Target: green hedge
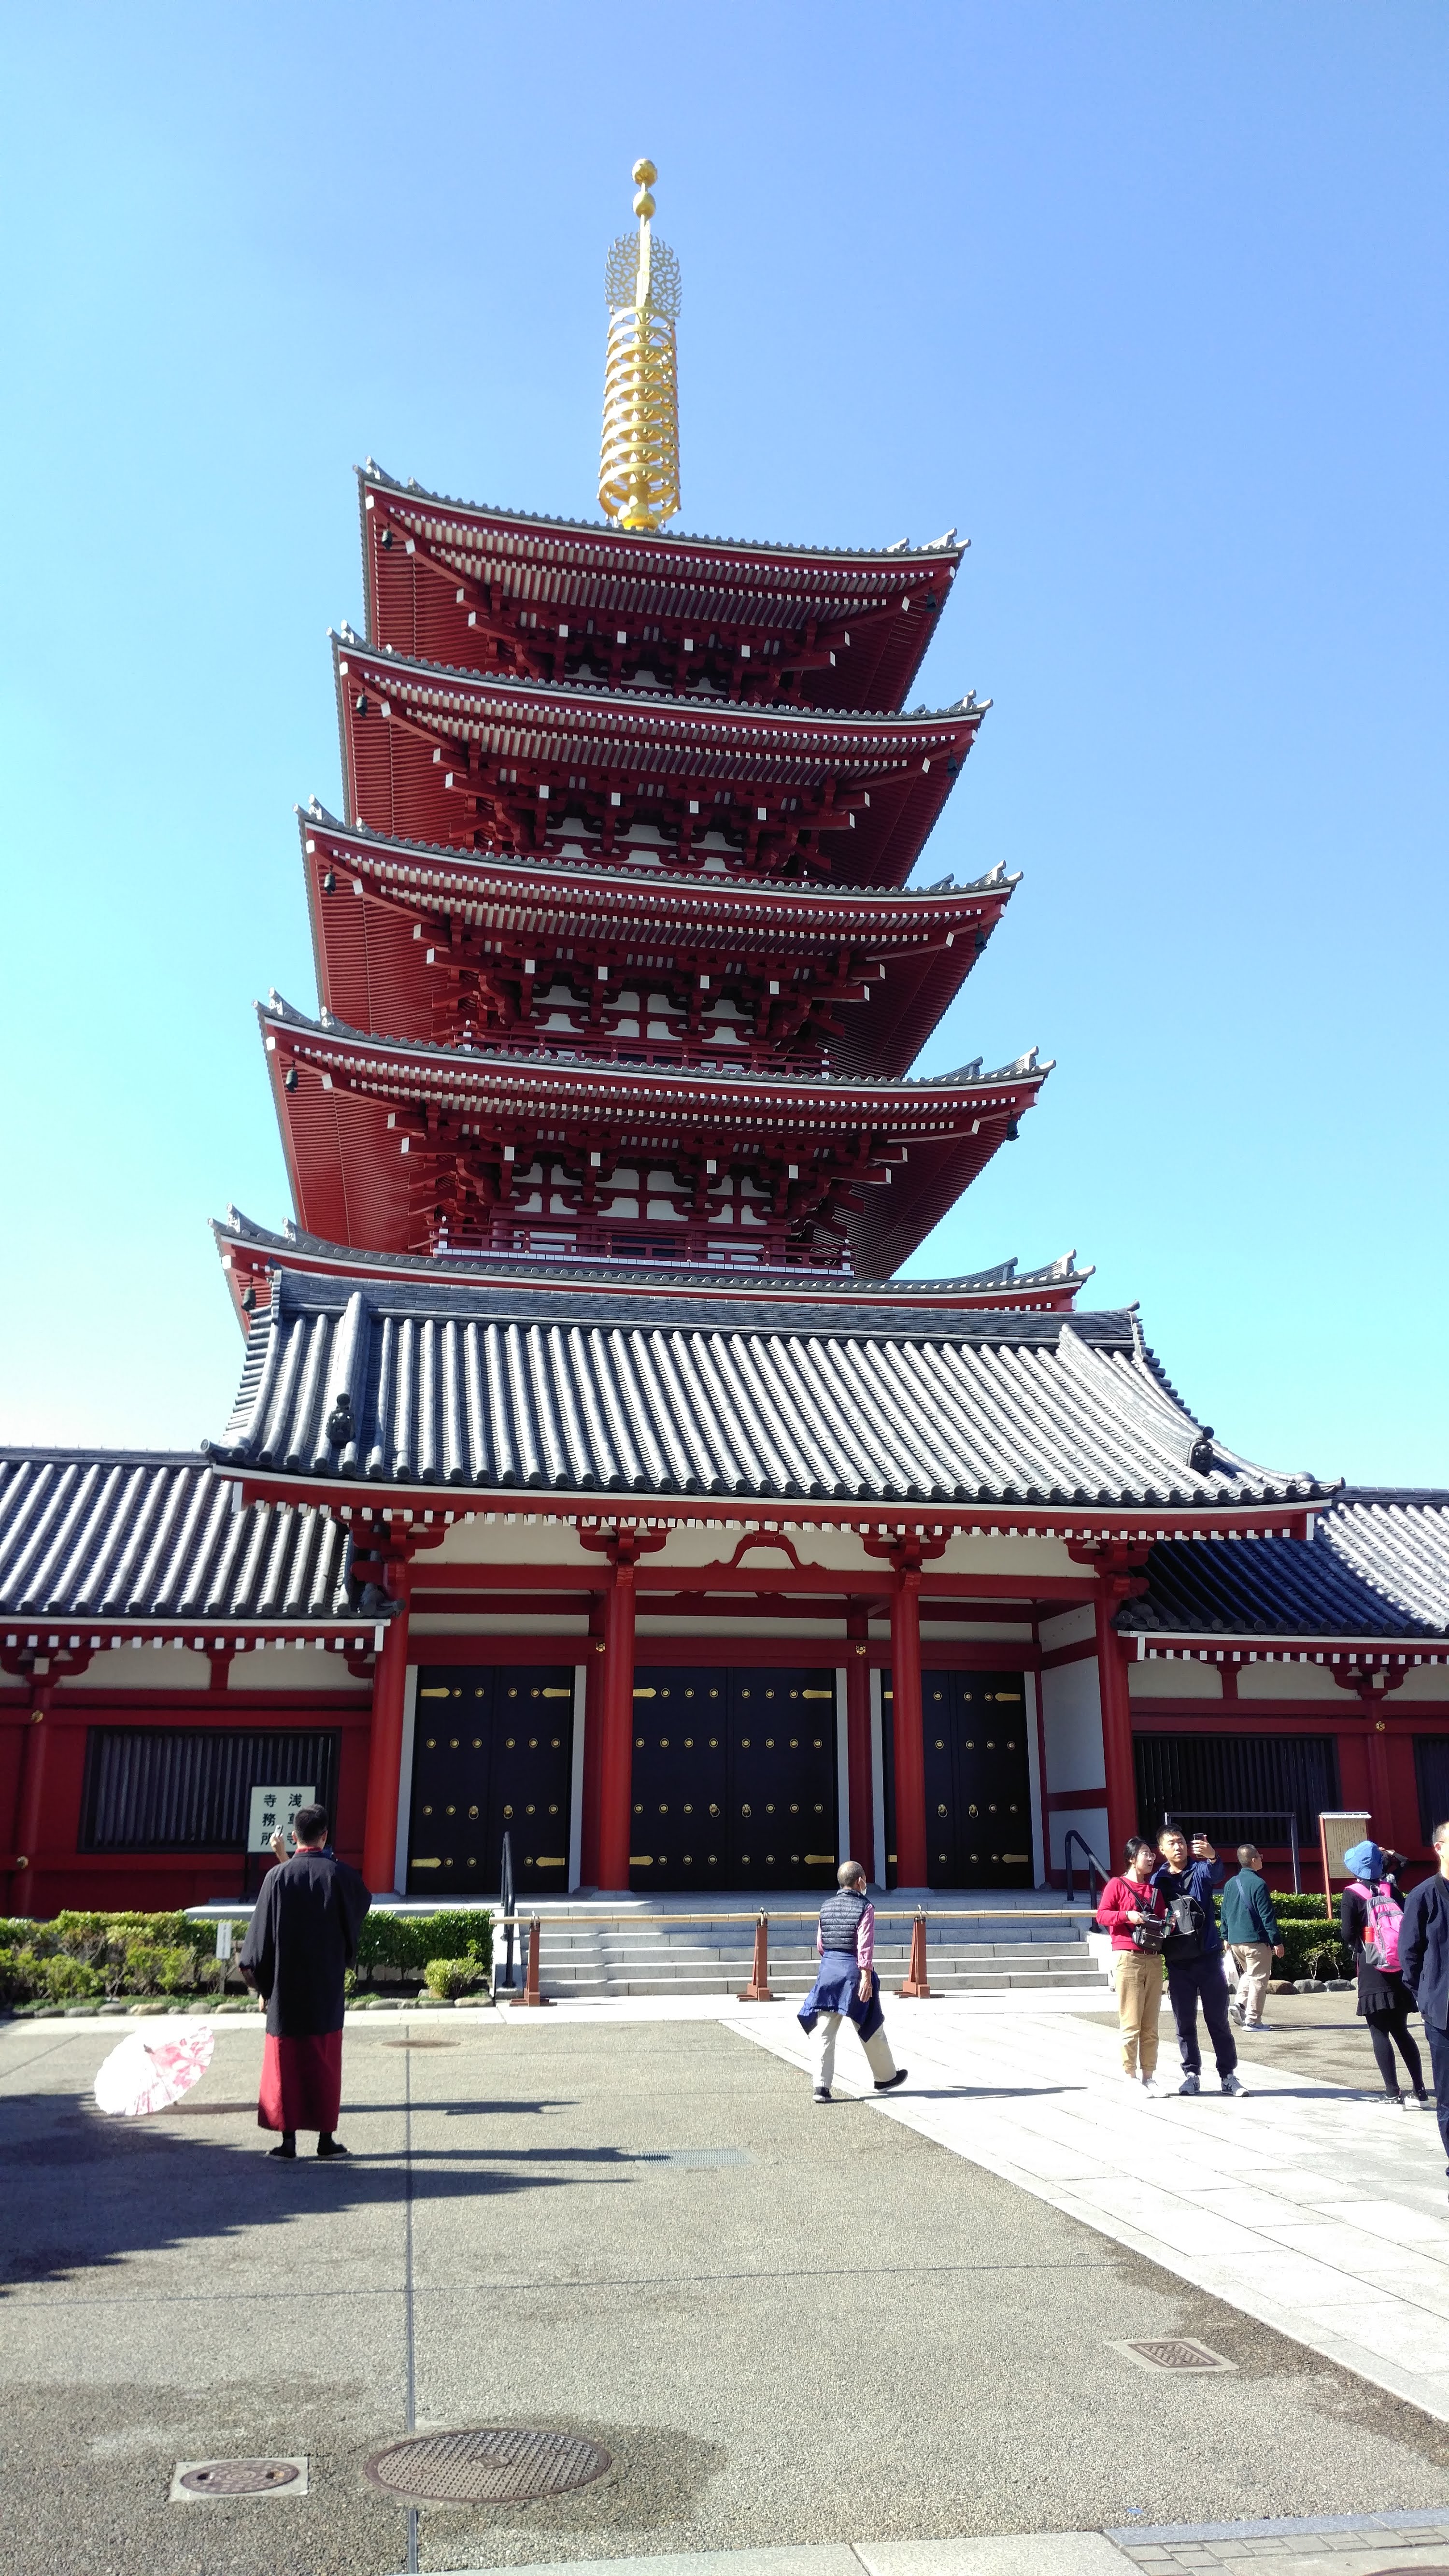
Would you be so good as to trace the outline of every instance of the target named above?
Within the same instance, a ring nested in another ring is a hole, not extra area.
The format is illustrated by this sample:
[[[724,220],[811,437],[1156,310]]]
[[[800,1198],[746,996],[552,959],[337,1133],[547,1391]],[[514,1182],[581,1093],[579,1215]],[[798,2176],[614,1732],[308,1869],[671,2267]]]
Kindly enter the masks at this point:
[[[195,1922],[180,1913],[87,1913],[68,1910],[47,1921],[0,1917],[0,2005],[66,2004],[134,1997],[158,1998],[203,1992],[209,1999],[220,1993],[226,1976],[215,1956],[215,1922]],[[432,1959],[475,1961],[481,1982],[492,1967],[492,1915],[486,1908],[408,1917],[374,1908],[362,1927],[357,1965],[364,1978],[378,1971],[420,1980]]]
[[[400,1974],[420,1977],[434,1958],[475,1958],[485,1973],[492,1964],[492,1913],[482,1907],[475,1909],[449,1909],[423,1916],[409,1916],[374,1908],[364,1922],[359,1939],[357,1967],[361,1975],[391,1968]]]

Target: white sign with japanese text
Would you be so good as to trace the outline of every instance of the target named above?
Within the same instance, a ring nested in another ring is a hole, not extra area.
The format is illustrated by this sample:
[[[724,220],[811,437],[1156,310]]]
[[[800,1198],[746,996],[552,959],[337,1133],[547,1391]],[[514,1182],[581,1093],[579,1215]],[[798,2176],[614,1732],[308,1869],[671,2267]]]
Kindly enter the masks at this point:
[[[251,1854],[269,1850],[272,1834],[280,1828],[289,1831],[298,1810],[315,1803],[315,1788],[311,1785],[255,1786],[251,1792],[247,1849]]]

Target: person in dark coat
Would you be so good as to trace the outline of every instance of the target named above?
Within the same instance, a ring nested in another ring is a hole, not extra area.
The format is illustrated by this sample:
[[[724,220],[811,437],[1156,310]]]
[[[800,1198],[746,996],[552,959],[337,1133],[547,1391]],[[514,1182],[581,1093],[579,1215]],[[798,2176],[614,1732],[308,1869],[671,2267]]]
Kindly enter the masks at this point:
[[[1354,1876],[1341,1895],[1340,1938],[1355,1956],[1357,1979],[1357,2014],[1365,2020],[1384,2087],[1383,2099],[1390,2107],[1404,2107],[1394,2050],[1396,2045],[1407,2070],[1416,2105],[1428,2109],[1420,2052],[1407,2027],[1411,2000],[1401,1968],[1392,1968],[1365,1954],[1374,1944],[1374,1900],[1383,1897],[1402,1911],[1404,1899],[1390,1872],[1388,1857],[1373,1840],[1362,1841],[1344,1854],[1345,1865]]]
[[[905,2081],[907,2069],[896,2069],[884,2028],[878,1978],[873,1965],[874,1909],[868,1898],[865,1870],[851,1859],[839,1866],[837,1892],[821,1906],[817,1943],[820,1964],[814,1986],[797,2014],[807,2037],[818,2029],[815,2103],[831,2102],[836,2040],[843,2018],[849,2018],[857,2031],[877,2092],[891,2091]]]
[[[1438,1862],[1438,1872],[1411,1890],[1405,1903],[1399,1943],[1402,1977],[1423,2018],[1429,2045],[1439,2128],[1447,2158],[1449,2154],[1449,1821],[1435,1826],[1432,1839]]]
[[[1183,2073],[1179,2091],[1187,2096],[1200,2093],[1201,2054],[1198,2036],[1199,2002],[1213,2048],[1222,2092],[1239,2097],[1245,2090],[1236,2072],[1237,2050],[1229,2022],[1222,1942],[1214,1904],[1214,1891],[1223,1883],[1224,1871],[1205,1835],[1194,1836],[1191,1847],[1179,1829],[1170,1826],[1157,1837],[1162,1861],[1151,1882],[1162,1893],[1172,1924],[1164,1947],[1170,2000],[1177,2031]]]
[[[325,2158],[347,2153],[335,2134],[339,2116],[346,1971],[354,1965],[360,1928],[372,1901],[359,1874],[326,1851],[329,1821],[322,1807],[301,1808],[294,1821],[295,1855],[267,1872],[238,1961],[243,1975],[266,2004],[266,2035],[258,2110],[258,2125],[282,2133],[273,2156],[294,2158],[298,2128],[319,2132],[318,2155]]]

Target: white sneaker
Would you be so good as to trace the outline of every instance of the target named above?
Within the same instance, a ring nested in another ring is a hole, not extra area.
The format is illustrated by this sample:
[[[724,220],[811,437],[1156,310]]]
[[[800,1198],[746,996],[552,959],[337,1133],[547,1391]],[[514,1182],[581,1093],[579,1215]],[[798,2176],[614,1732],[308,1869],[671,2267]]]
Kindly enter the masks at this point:
[[[1150,2098],[1162,2098],[1164,2090],[1155,2073],[1140,2078],[1142,2092]]]

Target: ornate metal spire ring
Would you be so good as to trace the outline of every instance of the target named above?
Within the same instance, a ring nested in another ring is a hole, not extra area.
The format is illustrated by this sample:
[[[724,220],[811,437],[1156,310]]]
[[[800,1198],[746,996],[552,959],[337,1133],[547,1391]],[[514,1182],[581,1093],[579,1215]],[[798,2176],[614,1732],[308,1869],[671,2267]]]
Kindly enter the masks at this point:
[[[676,323],[680,297],[680,271],[673,251],[652,235],[654,164],[642,158],[633,165],[638,237],[622,236],[611,245],[606,261],[606,296],[610,309],[599,496],[603,511],[625,528],[658,529],[680,507]]]

